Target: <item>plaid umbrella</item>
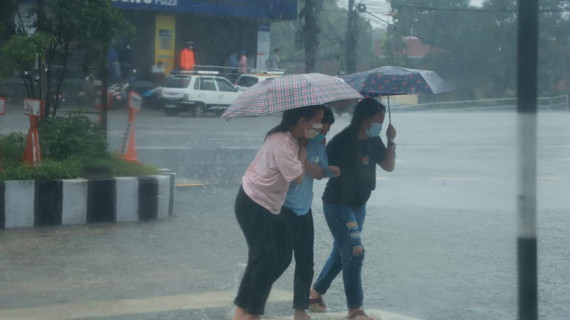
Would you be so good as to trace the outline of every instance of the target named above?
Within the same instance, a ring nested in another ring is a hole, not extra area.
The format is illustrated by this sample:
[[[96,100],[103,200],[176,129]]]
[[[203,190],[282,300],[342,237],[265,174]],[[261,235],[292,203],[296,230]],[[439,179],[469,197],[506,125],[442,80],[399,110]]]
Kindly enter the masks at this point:
[[[317,73],[309,74],[287,75],[260,82],[256,84],[241,94],[236,100],[224,113],[221,117],[231,118],[249,116],[260,116],[295,108],[313,105],[329,105],[334,108],[341,108],[347,105],[344,101],[355,99],[361,99],[362,95],[355,90],[341,79],[335,77]]]

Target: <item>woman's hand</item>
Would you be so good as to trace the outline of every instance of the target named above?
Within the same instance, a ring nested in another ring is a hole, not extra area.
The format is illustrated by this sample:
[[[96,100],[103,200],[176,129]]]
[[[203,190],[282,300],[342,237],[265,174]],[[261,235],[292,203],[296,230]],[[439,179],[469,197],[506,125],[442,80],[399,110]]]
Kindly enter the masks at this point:
[[[393,142],[396,136],[396,129],[390,124],[387,129],[386,132],[386,134],[388,142]]]
[[[341,172],[340,168],[337,166],[330,165],[329,167],[328,165],[328,171],[334,175],[331,177],[335,178],[339,176],[340,176]]]
[[[307,152],[305,146],[301,144],[300,144],[299,148],[298,159],[299,161],[303,162],[305,161],[307,156]]]

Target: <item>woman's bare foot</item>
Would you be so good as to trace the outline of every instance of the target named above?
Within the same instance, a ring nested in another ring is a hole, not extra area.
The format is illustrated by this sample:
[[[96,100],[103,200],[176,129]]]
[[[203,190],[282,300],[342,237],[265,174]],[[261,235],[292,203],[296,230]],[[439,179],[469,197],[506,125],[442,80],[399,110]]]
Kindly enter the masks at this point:
[[[359,309],[350,309],[348,312],[347,318],[351,320],[373,320],[375,319],[371,317],[366,314],[363,309],[357,308]]]
[[[232,320],[259,320],[261,319],[260,316],[256,315],[252,315],[246,312],[245,309],[244,309],[240,307],[236,307],[233,315],[231,319]]]
[[[322,298],[322,295],[318,292],[312,288],[310,290],[310,300],[309,298],[310,306],[309,308],[311,312],[321,313],[326,312],[327,312],[327,307]]]
[[[306,310],[302,309],[295,309],[294,316],[293,320],[311,320],[312,318],[307,314]]]

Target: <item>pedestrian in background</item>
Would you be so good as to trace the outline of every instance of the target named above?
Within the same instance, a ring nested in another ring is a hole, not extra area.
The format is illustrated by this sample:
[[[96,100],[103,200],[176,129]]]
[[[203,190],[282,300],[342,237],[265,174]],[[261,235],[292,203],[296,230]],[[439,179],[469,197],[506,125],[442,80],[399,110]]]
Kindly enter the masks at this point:
[[[313,268],[314,248],[314,229],[312,212],[311,208],[313,199],[313,180],[328,177],[336,177],[340,175],[340,169],[335,166],[329,166],[325,147],[326,136],[335,120],[332,112],[323,105],[324,113],[320,130],[316,128],[309,131],[307,136],[308,140],[306,147],[307,153],[305,177],[301,183],[291,182],[281,213],[288,221],[288,227],[291,233],[293,250],[295,261],[293,306],[294,312],[294,320],[307,320],[311,319],[306,311],[309,307],[309,294],[314,272]]]
[[[188,41],[186,46],[182,51],[181,49],[180,58],[180,66],[181,70],[187,71],[194,70],[195,64],[195,58],[193,42],[192,41]]]
[[[326,312],[326,306],[322,298],[337,275],[342,271],[342,275],[348,310],[348,319],[365,320],[373,320],[363,310],[363,295],[361,273],[365,252],[361,238],[366,212],[366,204],[376,185],[376,164],[389,173],[395,168],[395,143],[396,129],[390,125],[386,132],[388,147],[385,146],[380,136],[385,115],[385,106],[373,99],[367,98],[360,101],[355,109],[350,125],[334,137],[327,146],[329,164],[338,166],[342,172],[341,176],[328,180],[323,196],[323,211],[330,231],[334,239],[330,255],[310,292],[311,310],[315,312]]]
[[[243,48],[241,51],[240,49],[240,57],[238,65],[239,69],[238,72],[241,74],[247,73],[248,62],[247,61],[246,52]]]
[[[232,52],[229,57],[229,65],[231,69],[230,70],[230,77],[233,83],[237,79],[237,75],[239,64],[239,60],[237,52]]]
[[[166,79],[166,75],[165,71],[164,64],[161,60],[157,60],[159,61],[154,65],[153,66],[151,70],[152,74],[153,81],[156,83],[160,83],[164,81]]]
[[[268,69],[269,70],[276,70],[280,69],[280,53],[281,55],[280,48],[279,50],[278,48],[274,50],[273,54],[270,55],[266,61],[266,66]]]
[[[118,83],[120,82],[122,77],[121,70],[118,53],[115,47],[115,40],[113,40],[108,52],[107,56],[108,66],[108,70],[110,77],[111,81],[114,83]]]
[[[235,301],[236,309],[231,320],[259,319],[262,314],[273,283],[286,269],[292,259],[292,245],[286,221],[280,213],[291,182],[301,183],[305,176],[306,149],[303,145],[310,131],[320,124],[323,114],[322,106],[308,106],[284,111],[279,125],[269,131],[263,144],[242,178],[242,183],[235,202],[235,214],[240,227],[245,236],[248,248],[248,261]]]

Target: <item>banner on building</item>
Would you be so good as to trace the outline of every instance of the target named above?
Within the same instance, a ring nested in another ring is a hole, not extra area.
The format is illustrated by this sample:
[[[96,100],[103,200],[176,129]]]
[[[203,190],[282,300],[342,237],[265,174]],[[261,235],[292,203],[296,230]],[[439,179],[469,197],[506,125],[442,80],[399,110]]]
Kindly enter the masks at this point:
[[[270,54],[270,29],[269,25],[262,25],[258,27],[257,38],[257,49],[256,64],[256,68],[266,68],[265,62],[269,58]]]
[[[155,64],[159,61],[163,61],[165,72],[168,76],[175,67],[175,38],[176,18],[172,15],[157,15],[155,19]]]

